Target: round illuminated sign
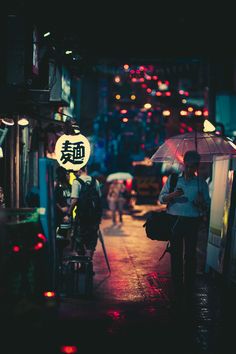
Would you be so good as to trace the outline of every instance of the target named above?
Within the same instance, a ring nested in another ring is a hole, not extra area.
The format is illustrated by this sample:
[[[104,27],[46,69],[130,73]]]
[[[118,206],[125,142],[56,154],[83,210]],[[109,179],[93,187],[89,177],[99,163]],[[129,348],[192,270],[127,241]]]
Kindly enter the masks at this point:
[[[87,164],[89,159],[91,150],[89,141],[86,137],[81,134],[76,135],[62,135],[57,141],[55,146],[55,150],[56,158],[58,162],[61,166],[67,170],[77,171]]]

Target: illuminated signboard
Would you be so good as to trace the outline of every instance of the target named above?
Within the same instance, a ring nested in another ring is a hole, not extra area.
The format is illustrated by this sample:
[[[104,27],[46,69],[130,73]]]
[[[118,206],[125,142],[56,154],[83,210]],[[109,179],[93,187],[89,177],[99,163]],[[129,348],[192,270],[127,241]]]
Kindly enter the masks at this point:
[[[56,159],[61,166],[67,170],[77,171],[87,164],[89,159],[91,150],[89,141],[86,137],[81,134],[76,135],[63,135],[57,140],[55,148]]]

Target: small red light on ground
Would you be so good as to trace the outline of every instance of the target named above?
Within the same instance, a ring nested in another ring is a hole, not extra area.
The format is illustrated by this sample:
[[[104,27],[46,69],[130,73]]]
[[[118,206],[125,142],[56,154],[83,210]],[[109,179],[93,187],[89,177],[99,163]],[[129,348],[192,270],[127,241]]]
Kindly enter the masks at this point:
[[[43,243],[42,242],[38,242],[34,247],[34,250],[38,250],[43,248]]]
[[[46,242],[46,238],[44,234],[40,233],[37,234],[38,238],[39,238],[45,242]]]
[[[115,320],[117,320],[121,318],[121,314],[120,311],[113,310],[109,310],[108,313],[109,316]]]
[[[48,292],[44,292],[43,296],[44,294],[44,297],[52,298],[56,296],[55,292],[51,291],[46,291]]]
[[[15,244],[12,248],[13,252],[19,252],[20,251],[20,247],[16,245]]]
[[[78,353],[77,347],[75,346],[62,346],[60,349],[61,353],[72,354]]]

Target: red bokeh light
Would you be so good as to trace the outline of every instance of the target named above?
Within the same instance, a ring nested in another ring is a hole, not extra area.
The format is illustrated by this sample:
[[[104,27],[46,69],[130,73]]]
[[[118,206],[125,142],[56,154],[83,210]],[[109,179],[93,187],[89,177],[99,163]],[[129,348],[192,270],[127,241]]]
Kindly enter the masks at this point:
[[[46,238],[45,235],[41,234],[43,233],[39,233],[37,234],[38,238],[39,238],[43,241],[46,242]]]
[[[78,353],[77,347],[76,346],[66,345],[67,346],[62,346],[60,349],[61,353],[69,354],[73,354]]]
[[[162,179],[162,184],[163,186],[166,182],[168,178],[168,176],[163,176]]]
[[[36,251],[42,249],[44,245],[43,244],[42,242],[38,242],[34,247],[34,251],[35,249]]]
[[[132,179],[127,179],[126,182],[126,187],[128,191],[131,191],[132,189]]]
[[[14,245],[12,248],[13,252],[19,252],[20,251],[20,247],[18,245]]]

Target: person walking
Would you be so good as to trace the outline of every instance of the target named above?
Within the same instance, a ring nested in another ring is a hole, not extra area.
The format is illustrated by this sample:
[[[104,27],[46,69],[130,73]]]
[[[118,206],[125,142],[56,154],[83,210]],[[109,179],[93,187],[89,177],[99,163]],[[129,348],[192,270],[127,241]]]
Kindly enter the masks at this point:
[[[174,293],[176,298],[182,298],[182,294],[190,295],[193,293],[195,281],[197,262],[197,252],[198,228],[202,217],[208,214],[210,206],[210,200],[208,186],[205,180],[199,177],[198,172],[200,161],[200,156],[198,152],[194,150],[190,150],[185,153],[184,158],[184,170],[178,177],[177,183],[174,191],[169,194],[170,182],[170,176],[163,186],[159,196],[159,200],[161,204],[167,204],[167,212],[170,216],[170,220],[172,228],[172,237],[170,241],[171,274]]]
[[[108,191],[107,198],[109,209],[111,210],[112,214],[112,218],[113,226],[117,225],[117,212],[119,216],[119,224],[120,226],[123,222],[123,212],[126,201],[127,190],[126,187],[123,182],[121,184],[118,180],[114,180],[111,184]]]
[[[76,178],[73,180],[70,205],[67,215],[63,220],[68,221],[72,216],[73,211],[76,206],[76,215],[74,221],[74,236],[76,243],[76,247],[78,255],[84,255],[93,258],[97,243],[99,227],[102,216],[102,203],[101,199],[102,195],[99,181],[88,174],[87,165],[75,173]]]

